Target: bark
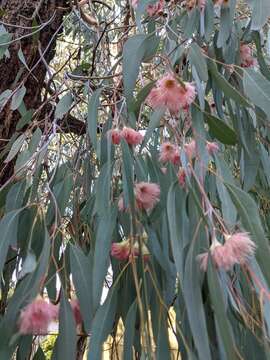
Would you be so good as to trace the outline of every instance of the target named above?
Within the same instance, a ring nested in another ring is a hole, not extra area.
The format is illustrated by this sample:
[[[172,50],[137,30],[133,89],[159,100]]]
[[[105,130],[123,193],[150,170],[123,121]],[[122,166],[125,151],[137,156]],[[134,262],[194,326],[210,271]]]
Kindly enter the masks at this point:
[[[22,38],[20,41],[16,41],[11,44],[8,49],[10,54],[9,58],[4,57],[0,62],[0,94],[7,89],[14,91],[23,83],[26,88],[26,94],[24,98],[24,102],[27,110],[32,109],[37,110],[40,106],[42,101],[41,96],[47,70],[46,65],[41,59],[40,54],[40,50],[42,52],[45,62],[48,63],[52,60],[55,54],[55,48],[57,37],[61,32],[64,15],[70,10],[69,1],[65,0],[0,0],[0,6],[2,15],[1,20],[3,23],[17,26],[9,26],[5,25],[7,31],[12,34],[13,38],[12,40]],[[0,114],[0,153],[1,155],[7,144],[5,139],[9,139],[14,135],[20,116],[18,111],[12,111],[10,107],[11,102],[9,101]],[[0,162],[0,168],[2,171],[0,177],[0,184],[5,183],[8,178],[12,175],[13,169],[13,163],[3,166]],[[38,34],[32,36],[32,30],[28,27],[36,26],[47,22],[52,19]],[[19,59],[18,54],[20,47],[24,55],[28,68],[34,70],[30,73]]]

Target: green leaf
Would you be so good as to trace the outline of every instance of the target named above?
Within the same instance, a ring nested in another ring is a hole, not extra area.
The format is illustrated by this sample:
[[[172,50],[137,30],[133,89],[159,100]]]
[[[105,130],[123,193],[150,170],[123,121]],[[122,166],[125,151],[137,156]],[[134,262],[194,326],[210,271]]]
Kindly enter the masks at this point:
[[[90,339],[88,358],[90,360],[101,360],[102,345],[112,328],[114,320],[116,307],[116,291],[117,291],[115,287],[111,288],[107,297],[103,305],[99,307],[94,318],[92,326],[92,331]]]
[[[5,163],[7,163],[14,159],[19,152],[26,139],[26,137],[25,133],[23,133],[16,139],[12,145],[12,146],[6,159],[5,158]]]
[[[112,239],[113,232],[116,225],[117,212],[117,208],[107,208],[107,214],[104,214],[99,220],[96,238],[94,257],[93,276],[92,293],[93,299],[93,303],[94,311],[99,307],[100,301],[102,293],[104,281],[109,265],[109,257]]]
[[[224,76],[219,73],[216,65],[213,61],[209,59],[208,62],[208,67],[210,72],[213,77],[218,88],[223,91],[224,95],[231,99],[237,103],[246,107],[250,107],[250,105],[246,98],[234,87],[226,80]]]
[[[135,331],[135,326],[137,310],[137,303],[135,300],[134,303],[130,306],[125,322],[124,344],[123,356],[123,360],[129,360],[133,358],[133,354],[132,347],[134,341]]]
[[[139,112],[140,108],[142,104],[145,100],[149,94],[151,90],[154,86],[156,82],[157,81],[151,81],[141,89],[138,93],[136,98],[130,107],[130,111],[132,111],[136,113]]]
[[[160,121],[165,112],[162,108],[151,113],[149,122],[142,144],[140,148],[140,152],[141,152],[143,148],[144,148],[151,136],[154,130],[159,127],[160,123]]]
[[[228,145],[235,145],[237,142],[237,135],[234,130],[225,123],[220,119],[219,118],[208,113],[205,113],[205,119],[209,126],[210,133],[211,135],[222,143]]]
[[[18,216],[21,210],[15,210],[4,215],[0,222],[0,275],[2,272],[3,268],[8,250],[9,246],[11,243],[16,244],[17,234],[18,220]]]
[[[194,43],[190,46],[189,53],[189,59],[192,65],[194,65],[197,71],[199,77],[202,81],[207,82],[208,78],[208,73],[207,64],[205,58],[202,54],[202,49],[195,43]]]
[[[123,190],[124,196],[125,206],[130,205],[131,210],[133,211],[134,207],[134,186],[133,182],[134,172],[133,165],[134,161],[131,152],[131,150],[125,140],[121,139],[121,143],[123,162],[123,182],[124,192]]]
[[[59,334],[57,338],[52,357],[53,360],[58,360],[63,359],[68,360],[72,360],[76,359],[76,337],[77,339],[76,332],[75,321],[74,317],[73,312],[69,303],[62,291],[60,306],[59,319]]]
[[[252,17],[251,30],[260,30],[266,22],[268,18],[270,15],[270,2],[267,0],[247,0],[250,5],[252,9]]]
[[[58,119],[62,119],[65,114],[69,111],[72,105],[73,101],[73,97],[71,93],[69,92],[63,96],[57,104],[56,106],[55,113],[55,118]]]
[[[6,212],[7,213],[14,210],[21,208],[23,203],[25,193],[26,181],[22,181],[13,185],[10,189],[7,195],[6,200],[5,210]]]
[[[91,324],[91,320],[93,316],[92,291],[92,263],[90,255],[86,256],[79,247],[71,246],[70,249],[70,254],[71,268],[72,276],[80,306],[80,309],[82,313],[85,328],[88,333],[90,332]]]
[[[21,104],[26,93],[26,89],[24,85],[22,85],[19,89],[18,88],[12,97],[11,105],[11,109],[14,111],[19,108],[19,107]]]
[[[258,212],[258,208],[254,200],[245,192],[239,188],[231,184],[225,183],[226,186],[237,209],[239,213],[242,223],[246,231],[250,232],[252,238],[257,246],[255,255],[257,260],[266,279],[267,279],[268,285],[270,285],[270,273],[269,262],[270,254],[269,243],[265,235]]]
[[[150,60],[156,52],[159,44],[159,38],[152,34],[148,35],[140,34],[132,37],[128,39],[124,45],[123,50],[123,73],[124,89],[128,104],[132,105],[131,104],[133,96],[133,92],[139,72],[139,69],[142,62]]]
[[[269,116],[270,110],[270,83],[261,73],[257,72],[252,69],[244,69],[244,75],[243,82],[244,90],[246,94],[255,105],[259,107]]]
[[[102,91],[101,87],[100,89],[98,89],[94,92],[89,100],[88,107],[88,114],[87,118],[88,128],[88,133],[92,142],[93,146],[97,153],[97,125],[98,109],[100,102],[100,96]]]
[[[228,320],[228,317],[226,313],[225,306],[224,298],[222,292],[221,285],[218,278],[212,263],[211,257],[209,263],[208,261],[207,277],[211,300],[215,316],[218,326],[220,337],[220,341],[222,341],[228,360],[235,360],[239,359],[235,351],[234,336]]]
[[[206,320],[203,303],[200,285],[200,280],[197,262],[196,261],[195,243],[197,239],[196,238],[190,246],[188,254],[186,260],[185,265],[183,285],[183,295],[184,297],[188,315],[189,323],[193,336],[194,343],[198,353],[199,360],[211,359],[211,355],[209,345],[208,334]]]

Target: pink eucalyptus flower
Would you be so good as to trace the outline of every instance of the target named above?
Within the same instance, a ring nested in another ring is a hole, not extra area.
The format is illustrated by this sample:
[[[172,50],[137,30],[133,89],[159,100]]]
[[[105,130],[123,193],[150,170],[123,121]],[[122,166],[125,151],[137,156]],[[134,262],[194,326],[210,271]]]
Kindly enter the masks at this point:
[[[230,270],[237,262],[237,259],[232,251],[232,249],[223,245],[216,240],[215,238],[210,248],[210,252],[212,259],[213,263],[218,269],[222,269],[226,271]],[[209,252],[205,252],[197,256],[198,261],[200,262],[200,266],[201,270],[206,271],[207,269]]]
[[[184,187],[186,183],[186,172],[184,168],[180,168],[177,175],[178,176],[178,180],[181,187]]]
[[[121,141],[122,135],[122,134],[121,130],[117,129],[112,129],[107,132],[108,139],[109,137],[114,145],[119,145]]]
[[[155,109],[160,108],[168,108],[171,113],[176,114],[180,111],[181,107],[185,109],[195,100],[196,94],[195,86],[189,83],[184,83],[184,87],[176,80],[174,76],[170,74],[167,74],[163,77],[157,81],[156,85],[150,92],[147,99],[148,104]]]
[[[147,6],[147,11],[148,15],[152,17],[153,16],[154,16],[163,12],[164,4],[164,0],[158,0],[155,4],[151,4]]]
[[[47,334],[49,324],[57,318],[58,310],[56,306],[44,300],[40,297],[39,297],[31,303],[26,306],[21,312],[19,319],[19,332],[24,335],[27,334],[38,334],[43,335]]]
[[[80,307],[79,303],[77,299],[72,299],[70,302],[71,307],[73,312],[74,318],[77,326],[81,324],[82,324],[82,317],[80,309]]]
[[[126,240],[121,242],[115,243],[117,242],[112,243],[111,248],[111,256],[112,256],[119,260],[126,260],[129,258],[130,254],[130,244],[129,240]]]
[[[139,132],[133,129],[128,127],[124,127],[122,131],[121,130],[121,135],[126,141],[129,145],[137,145],[141,143],[143,139],[143,135]]]
[[[252,55],[252,50],[250,46],[246,44],[242,44],[240,47],[240,52],[241,66],[244,67],[253,67],[257,65],[257,61]]]
[[[213,155],[219,151],[219,145],[215,142],[208,142],[207,140],[206,146],[207,150],[209,154],[209,155]]]
[[[196,155],[196,144],[195,140],[191,140],[190,142],[185,144],[184,146],[184,150],[189,160],[192,160]]]
[[[226,241],[224,246],[230,249],[230,251],[235,255],[233,256],[237,259],[236,263],[243,264],[247,262],[249,258],[253,256],[255,252],[256,248],[256,247],[255,243],[251,240],[248,233],[244,232],[241,232],[230,235],[224,235]]]
[[[159,200],[160,192],[160,188],[158,184],[145,182],[140,182],[135,185],[135,196],[137,205],[139,209],[146,209],[144,210],[152,209]]]
[[[171,162],[174,164],[180,164],[180,155],[179,150],[177,146],[169,142],[165,142],[161,144],[159,161],[160,160],[162,162]]]

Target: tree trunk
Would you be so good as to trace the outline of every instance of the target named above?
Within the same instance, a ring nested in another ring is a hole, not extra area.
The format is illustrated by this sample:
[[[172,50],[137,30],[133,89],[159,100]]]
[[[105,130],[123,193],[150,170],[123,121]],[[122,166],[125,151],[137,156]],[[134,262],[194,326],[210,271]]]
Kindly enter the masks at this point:
[[[2,15],[1,19],[7,31],[12,34],[12,44],[8,47],[9,57],[3,57],[0,61],[0,94],[9,89],[14,92],[23,84],[27,90],[23,100],[27,111],[31,109],[36,110],[40,107],[42,101],[41,96],[47,70],[46,66],[53,58],[55,54],[55,48],[57,36],[61,33],[64,15],[70,10],[69,1],[65,0],[0,0],[0,6]],[[20,118],[20,114],[18,110],[12,111],[11,106],[11,100],[9,100],[0,113],[0,152],[1,156],[0,165],[0,185],[4,184],[10,177],[13,172],[13,163],[3,164],[3,152],[6,148],[7,142],[15,133],[17,124]],[[18,54],[20,47],[24,56],[28,68],[20,60]],[[32,27],[36,27],[41,25],[42,29],[34,35]],[[14,39],[22,39],[17,41]],[[32,69],[30,73],[28,69]]]

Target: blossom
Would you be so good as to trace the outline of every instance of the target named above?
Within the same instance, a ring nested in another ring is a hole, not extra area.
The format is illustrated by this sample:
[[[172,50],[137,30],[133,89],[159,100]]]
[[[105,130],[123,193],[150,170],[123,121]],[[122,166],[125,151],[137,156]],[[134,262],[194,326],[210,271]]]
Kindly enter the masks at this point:
[[[209,155],[213,155],[219,151],[219,145],[215,142],[208,142],[207,140],[206,146],[207,150],[209,154]]]
[[[229,248],[233,253],[237,263],[242,264],[246,263],[249,258],[254,255],[256,247],[254,243],[250,238],[248,233],[244,232],[240,232],[230,235],[224,235],[226,241],[225,242],[225,247]]]
[[[203,11],[205,8],[206,4],[206,0],[198,0],[198,5],[201,11]]]
[[[196,91],[194,85],[190,83],[183,83],[183,85],[178,82],[172,74],[167,74],[157,81],[156,86],[152,88],[147,98],[148,104],[155,109],[158,108],[165,108],[167,107],[170,112],[174,114],[177,114],[181,108],[186,109],[195,99],[196,95]]]
[[[51,322],[57,318],[58,312],[58,307],[46,301],[40,297],[39,297],[31,303],[26,306],[21,312],[19,319],[19,332],[24,335],[27,334],[46,334],[48,331],[48,327]]]
[[[252,55],[252,50],[250,46],[246,44],[241,44],[240,49],[240,54],[241,66],[244,67],[253,67],[257,65],[257,61]]]
[[[169,142],[165,142],[161,144],[159,161],[160,160],[162,162],[171,162],[174,164],[180,164],[180,155],[179,150],[177,146]]]
[[[70,303],[73,313],[75,319],[76,325],[78,325],[82,324],[82,317],[80,309],[80,307],[79,303],[77,299],[72,299],[70,302]]]
[[[121,130],[117,129],[112,129],[107,132],[108,139],[109,138],[110,138],[113,144],[118,145],[119,145],[122,137],[122,133]]]
[[[191,140],[190,142],[185,144],[184,146],[184,150],[189,160],[192,160],[196,155],[196,144],[195,140]]]
[[[155,4],[151,4],[147,6],[147,12],[149,16],[154,16],[154,15],[162,13],[164,6],[164,0],[158,0]]]
[[[160,192],[160,188],[158,184],[145,182],[140,182],[135,185],[135,195],[136,201],[138,208],[147,210],[148,209],[152,209],[159,200]]]
[[[210,248],[210,254],[212,258],[213,264],[219,269],[223,269],[226,271],[230,270],[237,262],[237,258],[235,256],[231,248],[226,246],[227,245],[223,245],[215,238],[212,243],[211,247]],[[197,256],[198,261],[200,262],[200,266],[201,270],[206,271],[207,269],[209,252],[205,252]]]
[[[185,169],[181,167],[179,170],[177,175],[179,183],[181,187],[184,187],[186,183],[186,173]]]
[[[129,240],[124,240],[126,241],[118,242],[119,243],[114,242],[112,243],[111,248],[111,256],[112,256],[119,260],[126,260],[129,258],[130,252],[130,244]]]
[[[124,127],[122,131],[121,130],[121,135],[126,141],[129,145],[137,145],[141,143],[143,139],[143,135],[139,132],[133,129],[128,127]]]
[[[162,13],[164,6],[164,0],[157,0],[155,4],[151,4],[147,6],[146,10],[149,16],[154,16],[154,15]],[[131,3],[132,7],[136,9],[138,7],[139,1],[140,0],[132,0]]]

